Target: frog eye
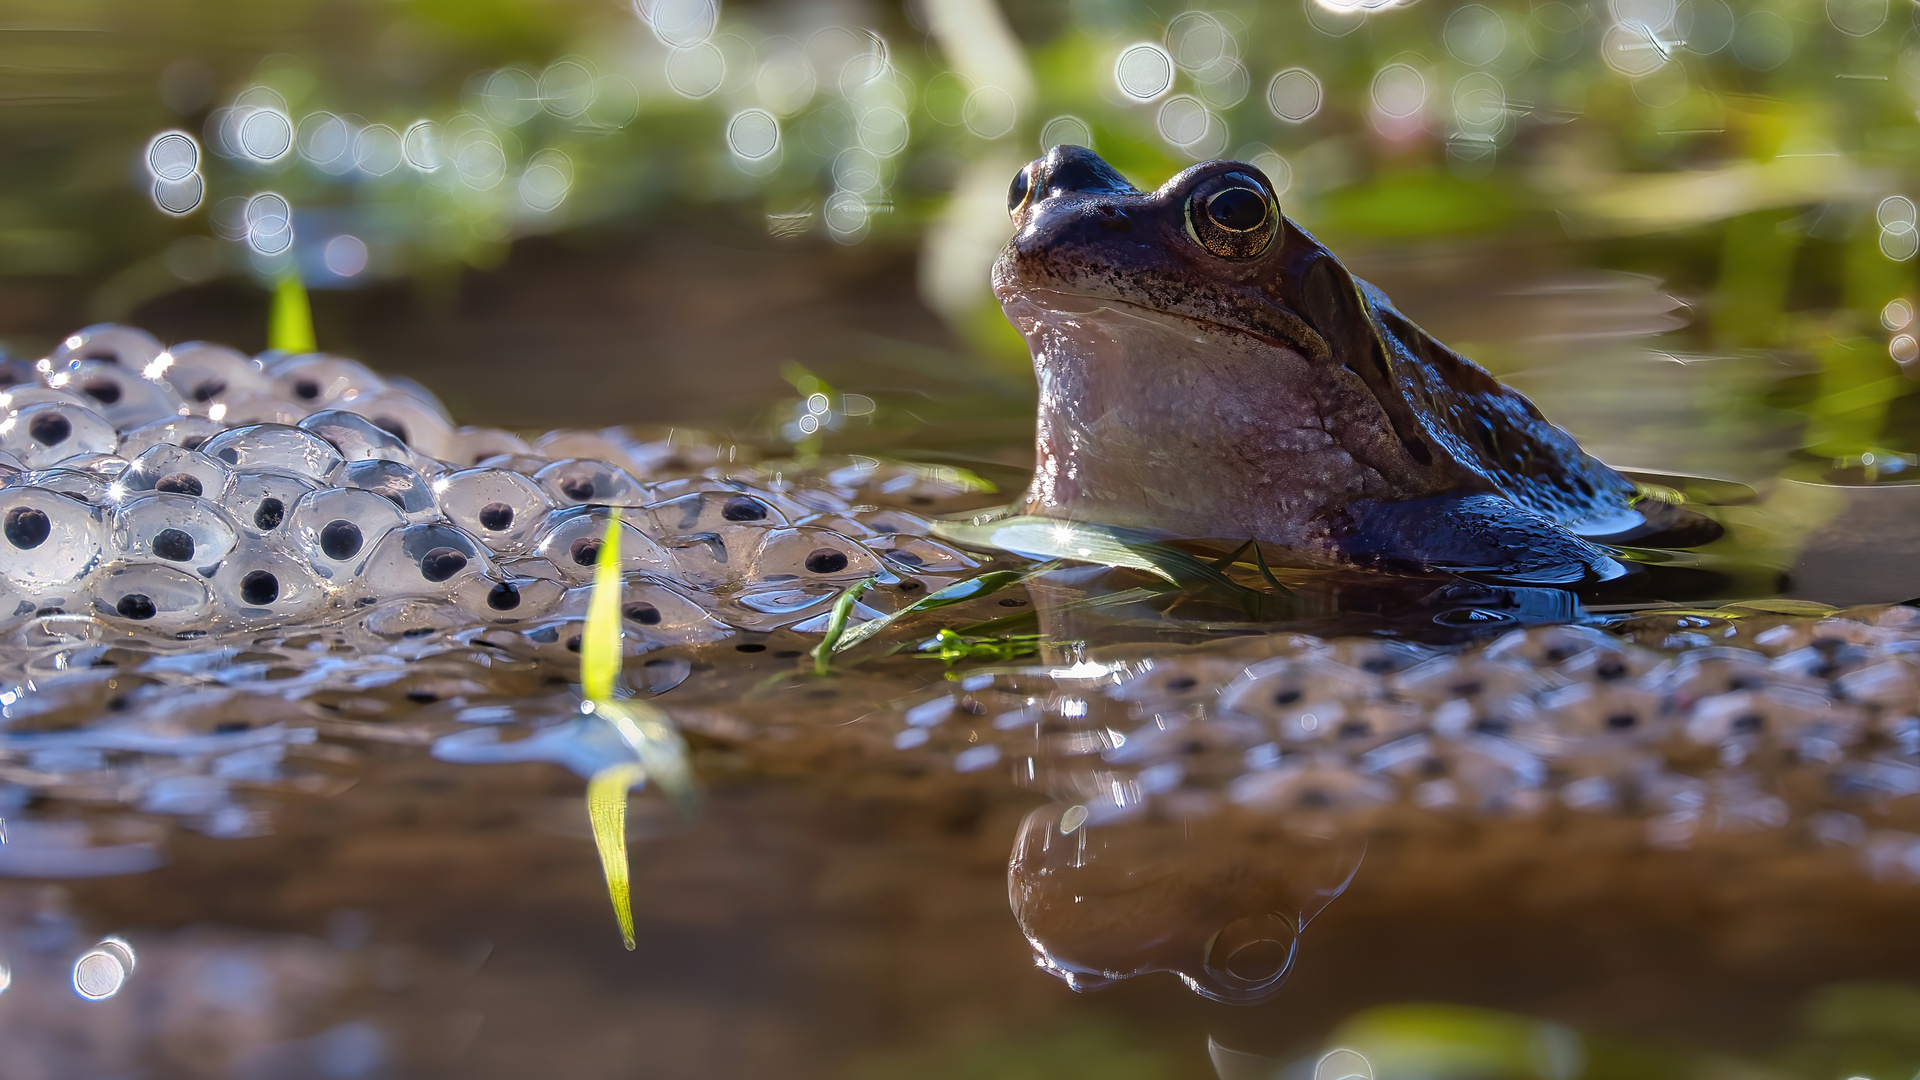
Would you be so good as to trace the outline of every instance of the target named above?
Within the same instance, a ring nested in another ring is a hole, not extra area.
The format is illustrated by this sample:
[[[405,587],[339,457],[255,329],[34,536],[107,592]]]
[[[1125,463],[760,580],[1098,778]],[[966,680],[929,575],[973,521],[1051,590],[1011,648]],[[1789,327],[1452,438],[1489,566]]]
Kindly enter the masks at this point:
[[[1186,214],[1189,231],[1194,239],[1214,255],[1230,259],[1251,259],[1262,253],[1277,233],[1279,214],[1264,185],[1243,173],[1230,173],[1210,179],[1194,190],[1187,201]]]
[[[1009,188],[1008,205],[1010,213],[1017,213],[1019,209],[1025,202],[1030,190],[1030,185],[1027,168],[1023,167],[1016,174]]]

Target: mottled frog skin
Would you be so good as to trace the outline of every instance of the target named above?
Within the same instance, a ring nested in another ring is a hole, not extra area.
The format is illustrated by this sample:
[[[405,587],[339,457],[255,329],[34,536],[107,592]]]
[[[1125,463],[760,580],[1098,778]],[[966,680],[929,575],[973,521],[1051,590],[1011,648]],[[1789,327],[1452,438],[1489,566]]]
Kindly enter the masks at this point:
[[[1220,160],[1191,167],[1154,192],[1138,191],[1090,149],[1061,145],[1019,172],[1009,194],[1016,231],[993,269],[995,295],[1031,346],[1040,387],[1036,470],[1027,511],[1200,538],[1255,539],[1333,560],[1427,570],[1476,571],[1539,582],[1572,583],[1615,577],[1622,569],[1593,539],[1625,539],[1658,526],[1634,508],[1635,484],[1592,457],[1525,398],[1430,336],[1283,214],[1269,180],[1251,164]]]

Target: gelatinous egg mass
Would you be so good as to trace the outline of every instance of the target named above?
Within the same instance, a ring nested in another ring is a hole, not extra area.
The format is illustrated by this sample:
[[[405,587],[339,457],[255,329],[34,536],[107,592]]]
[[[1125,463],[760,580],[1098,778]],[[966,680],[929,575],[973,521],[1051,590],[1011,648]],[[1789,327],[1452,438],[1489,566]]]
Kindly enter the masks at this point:
[[[684,430],[654,439],[625,430],[552,432],[530,444],[507,431],[457,427],[437,399],[409,379],[388,380],[356,361],[322,354],[248,356],[224,346],[196,342],[167,346],[136,328],[102,325],[79,330],[39,365],[19,364],[0,408],[0,632],[39,619],[96,620],[120,633],[191,642],[228,633],[345,623],[404,640],[479,626],[553,627],[557,647],[576,637],[585,600],[618,507],[625,626],[644,648],[764,632],[821,616],[841,589],[869,576],[900,593],[939,587],[977,565],[925,539],[926,521],[895,509],[874,510],[889,491],[938,487],[935,496],[962,494],[903,467],[861,461],[796,485],[791,471],[760,470],[734,446],[690,440]]]

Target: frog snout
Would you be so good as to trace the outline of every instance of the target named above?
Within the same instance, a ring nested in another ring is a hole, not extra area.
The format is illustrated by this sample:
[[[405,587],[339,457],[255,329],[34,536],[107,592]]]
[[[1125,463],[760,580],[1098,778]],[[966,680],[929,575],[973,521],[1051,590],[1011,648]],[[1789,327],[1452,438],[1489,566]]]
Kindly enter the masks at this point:
[[[1043,157],[1028,166],[1033,201],[1038,202],[1063,195],[1084,194],[1139,195],[1139,191],[1094,152],[1086,147],[1062,144],[1054,147]]]

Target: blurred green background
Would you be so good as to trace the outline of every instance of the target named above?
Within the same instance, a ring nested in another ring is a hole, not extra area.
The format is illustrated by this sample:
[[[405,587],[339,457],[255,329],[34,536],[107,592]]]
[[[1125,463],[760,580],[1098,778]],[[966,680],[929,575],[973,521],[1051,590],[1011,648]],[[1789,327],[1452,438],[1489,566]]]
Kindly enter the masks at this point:
[[[881,401],[875,413],[832,417],[847,447],[918,441],[1017,455],[1026,435],[1025,354],[986,293],[985,268],[1007,232],[1003,190],[1015,167],[1055,142],[1087,142],[1144,187],[1216,155],[1249,159],[1273,175],[1288,210],[1445,338],[1516,382],[1612,460],[1752,477],[1795,467],[1850,479],[1889,479],[1915,463],[1914,180],[1920,161],[1920,7],[1891,0],[1618,0],[1476,3],[1299,0],[1195,6],[1115,0],[761,0],[157,0],[8,0],[0,30],[0,340],[29,355],[89,321],[137,321],[172,339],[203,337],[263,347],[267,283],[291,267],[314,289],[322,345],[428,381],[468,420],[525,427],[671,419],[774,432],[795,364]]]

